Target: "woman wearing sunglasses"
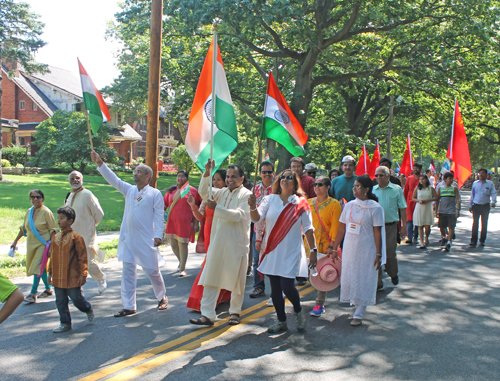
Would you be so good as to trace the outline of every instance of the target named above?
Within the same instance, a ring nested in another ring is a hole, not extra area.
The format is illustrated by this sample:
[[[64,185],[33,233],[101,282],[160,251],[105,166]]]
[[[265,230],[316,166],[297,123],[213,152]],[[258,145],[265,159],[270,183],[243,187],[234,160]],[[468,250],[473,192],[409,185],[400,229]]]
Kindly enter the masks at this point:
[[[330,180],[325,176],[319,176],[313,186],[317,197],[308,199],[311,208],[312,218],[314,229],[314,235],[316,240],[318,252],[322,254],[331,256],[333,253],[332,249],[340,223],[339,219],[342,211],[340,203],[335,199],[329,196]],[[324,305],[327,292],[318,290],[315,306],[310,315],[316,317],[321,316],[325,311]]]
[[[32,206],[25,215],[24,224],[20,228],[19,233],[10,248],[15,248],[20,238],[27,235],[26,268],[26,276],[34,275],[33,283],[31,291],[25,298],[25,302],[33,303],[37,300],[37,292],[41,277],[46,290],[39,294],[38,297],[47,297],[53,295],[52,287],[48,282],[48,278],[46,270],[48,255],[48,248],[51,240],[58,230],[54,217],[50,209],[43,205],[44,199],[44,194],[40,189],[31,190],[29,194]]]
[[[288,169],[279,174],[277,180],[273,183],[272,192],[269,196],[265,196],[257,209],[256,204],[256,197],[252,194],[249,198],[250,213],[253,221],[257,222],[265,218],[266,225],[264,241],[257,272],[269,276],[271,287],[271,297],[279,320],[268,328],[268,332],[275,333],[287,329],[287,322],[283,292],[293,305],[298,330],[304,330],[306,320],[304,311],[300,303],[300,297],[294,281],[297,276],[304,277],[308,275],[305,251],[302,239],[302,233],[305,234],[308,244],[311,249],[310,266],[315,268],[317,259],[317,252],[312,223],[311,212],[309,205],[300,186],[300,180],[295,173]]]

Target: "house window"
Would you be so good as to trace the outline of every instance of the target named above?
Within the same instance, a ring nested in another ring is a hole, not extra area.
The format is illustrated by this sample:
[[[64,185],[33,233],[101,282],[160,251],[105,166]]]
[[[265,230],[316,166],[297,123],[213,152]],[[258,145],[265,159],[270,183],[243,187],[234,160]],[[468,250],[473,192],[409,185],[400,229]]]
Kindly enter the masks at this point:
[[[25,146],[26,141],[25,143],[25,137],[20,137],[20,144],[21,146]]]
[[[121,124],[122,122],[122,116],[119,112],[117,115],[118,124]]]
[[[38,109],[37,105],[34,101],[32,105],[32,110],[35,111],[39,110]]]
[[[19,110],[25,110],[25,101],[23,100],[19,102]]]

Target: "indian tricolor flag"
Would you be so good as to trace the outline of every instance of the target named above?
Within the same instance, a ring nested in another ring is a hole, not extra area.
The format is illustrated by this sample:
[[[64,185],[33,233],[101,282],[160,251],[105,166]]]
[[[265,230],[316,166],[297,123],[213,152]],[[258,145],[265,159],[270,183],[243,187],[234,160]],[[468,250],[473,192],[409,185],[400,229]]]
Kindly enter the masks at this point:
[[[190,190],[190,187],[189,182],[186,182],[180,189],[180,197],[182,198],[188,194]]]
[[[300,124],[292,112],[283,96],[278,88],[271,72],[269,74],[265,105],[263,124],[261,134],[261,140],[268,138],[273,139],[287,149],[293,156],[300,156],[304,154],[304,146],[308,138]]]
[[[186,148],[192,160],[203,173],[205,165],[210,157],[212,108],[215,102],[215,116],[213,130],[213,159],[215,163],[214,172],[237,146],[238,138],[234,108],[227,82],[220,52],[214,36],[204,63],[190,114],[186,142]],[[212,94],[214,39],[217,53],[215,76],[215,98]]]
[[[111,120],[109,111],[101,95],[81,63],[78,58],[79,68],[85,109],[88,110],[88,116],[91,128],[94,134],[96,135],[102,123]]]

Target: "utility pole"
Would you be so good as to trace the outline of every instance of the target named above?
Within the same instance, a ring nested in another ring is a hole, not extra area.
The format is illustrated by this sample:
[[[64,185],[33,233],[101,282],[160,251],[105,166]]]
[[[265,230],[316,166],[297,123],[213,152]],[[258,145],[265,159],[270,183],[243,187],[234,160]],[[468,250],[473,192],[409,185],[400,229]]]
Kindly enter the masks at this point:
[[[388,130],[387,141],[387,149],[386,156],[390,159],[392,159],[391,150],[392,127],[393,119],[394,99],[394,95],[391,95],[390,99],[389,120]]]
[[[162,31],[162,20],[163,0],[152,0],[151,7],[151,25],[150,48],[149,73],[148,102],[147,130],[146,153],[146,164],[151,167],[153,171],[153,175],[150,181],[151,187],[156,187],[157,174],[158,170],[157,158],[158,154],[158,137],[160,93],[161,57]]]

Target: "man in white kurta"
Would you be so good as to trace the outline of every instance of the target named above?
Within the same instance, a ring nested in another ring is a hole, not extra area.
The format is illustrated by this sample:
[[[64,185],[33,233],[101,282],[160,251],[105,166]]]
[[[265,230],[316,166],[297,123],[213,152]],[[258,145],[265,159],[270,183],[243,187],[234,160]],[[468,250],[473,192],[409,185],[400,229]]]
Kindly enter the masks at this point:
[[[115,317],[123,316],[135,313],[136,309],[136,293],[137,265],[141,266],[147,274],[151,281],[155,295],[159,303],[159,309],[166,309],[167,301],[165,295],[166,291],[163,278],[158,268],[166,263],[158,250],[163,234],[163,222],[164,204],[161,192],[148,184],[152,174],[151,168],[144,165],[138,166],[134,173],[134,182],[138,185],[132,185],[118,178],[106,165],[94,151],[91,158],[98,164],[98,170],[108,183],[125,196],[125,208],[121,226],[117,253],[119,261],[123,262],[121,289],[121,295],[124,309],[118,312]]]
[[[226,180],[229,187],[221,189],[212,188],[212,206],[215,205],[213,221],[210,239],[210,246],[207,254],[206,263],[198,284],[205,286],[200,308],[203,321],[197,323],[190,321],[195,324],[205,324],[204,317],[213,321],[216,317],[216,303],[221,289],[232,291],[229,312],[231,316],[230,324],[234,317],[238,323],[243,302],[248,260],[250,215],[248,200],[251,192],[242,185],[244,178],[242,168],[229,166],[227,171]],[[209,196],[210,177],[205,171],[199,186],[199,193],[205,201]],[[207,200],[207,207],[210,207],[211,200]]]
[[[97,261],[99,250],[97,241],[96,228],[102,220],[104,213],[97,198],[91,191],[83,187],[83,176],[79,171],[74,171],[69,174],[69,183],[72,189],[66,201],[65,205],[73,208],[76,214],[76,218],[71,228],[84,239],[87,250],[88,264],[88,272],[92,278],[96,280],[98,284],[98,292],[102,294],[107,289],[106,274],[100,268]]]

